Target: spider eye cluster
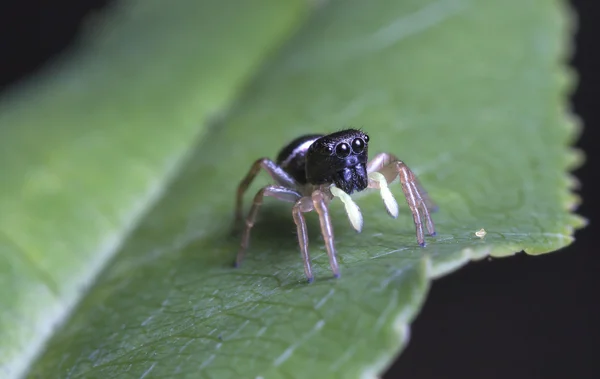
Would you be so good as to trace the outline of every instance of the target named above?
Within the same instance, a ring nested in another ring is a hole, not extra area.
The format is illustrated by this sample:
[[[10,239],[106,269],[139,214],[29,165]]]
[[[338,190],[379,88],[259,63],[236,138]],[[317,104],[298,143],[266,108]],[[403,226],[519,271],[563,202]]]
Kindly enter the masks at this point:
[[[339,143],[335,148],[335,153],[337,157],[341,158],[345,158],[349,156],[353,152],[356,154],[360,154],[365,150],[366,142],[368,142],[368,136],[365,136],[364,140],[361,138],[355,138],[351,143],[351,145],[345,142]]]

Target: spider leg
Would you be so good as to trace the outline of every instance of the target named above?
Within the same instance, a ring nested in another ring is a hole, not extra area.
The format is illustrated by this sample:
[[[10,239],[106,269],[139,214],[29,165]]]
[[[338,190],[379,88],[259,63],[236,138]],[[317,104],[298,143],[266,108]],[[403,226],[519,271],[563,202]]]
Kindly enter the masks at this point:
[[[436,212],[439,210],[439,206],[433,202],[433,201],[428,194],[428,193],[424,188],[417,177],[415,177],[414,183],[424,202],[426,207],[427,207],[430,212]]]
[[[313,281],[314,278],[312,272],[310,257],[308,250],[308,236],[306,222],[303,213],[309,212],[314,210],[312,199],[309,197],[301,197],[295,204],[293,208],[293,215],[294,221],[297,227],[298,240],[304,265],[305,274],[309,283]]]
[[[321,231],[323,237],[326,245],[326,249],[328,254],[330,266],[335,278],[339,278],[340,274],[339,267],[337,262],[334,242],[333,229],[327,203],[329,199],[327,197],[321,190],[318,189],[313,192],[311,197],[312,199],[313,205],[319,216]]]
[[[297,188],[297,182],[286,172],[274,162],[267,158],[262,158],[255,161],[252,165],[245,178],[240,183],[237,190],[235,217],[235,225],[240,225],[242,220],[243,202],[243,196],[252,182],[259,172],[261,168],[265,170],[280,186],[291,188]]]
[[[302,197],[299,193],[292,189],[281,186],[273,185],[268,185],[259,190],[256,194],[250,211],[246,219],[246,223],[239,251],[236,259],[235,266],[238,267],[241,263],[244,257],[249,244],[250,236],[250,232],[255,223],[256,217],[259,209],[263,202],[264,196],[270,196],[283,201],[294,202]]]
[[[400,181],[404,195],[411,211],[416,229],[417,241],[420,246],[425,246],[422,215],[424,218],[427,229],[430,235],[435,235],[435,228],[429,212],[430,208],[433,204],[417,180],[414,174],[406,164],[393,155],[388,153],[382,153],[375,156],[367,165],[367,170],[369,174],[376,172],[380,172],[388,183],[392,182],[399,175]],[[379,183],[373,179],[368,186],[372,188],[379,188]]]
[[[401,162],[397,157],[389,153],[381,153],[376,155],[373,159],[368,162],[367,167],[367,172],[370,173],[380,171],[385,177],[389,185],[396,177],[397,171],[388,165],[395,161]],[[435,212],[440,209],[430,197],[422,185],[417,177],[413,175],[415,184],[425,204],[430,212]]]

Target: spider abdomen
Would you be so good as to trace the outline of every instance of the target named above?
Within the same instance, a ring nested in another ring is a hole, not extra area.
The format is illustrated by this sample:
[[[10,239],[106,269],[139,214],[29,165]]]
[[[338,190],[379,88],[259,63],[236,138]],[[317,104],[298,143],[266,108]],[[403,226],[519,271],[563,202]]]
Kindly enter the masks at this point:
[[[311,135],[306,135],[299,137],[292,141],[281,150],[278,155],[276,161],[277,164],[288,173],[300,184],[307,184],[306,165],[306,155],[310,146],[323,135],[319,134],[313,134]]]

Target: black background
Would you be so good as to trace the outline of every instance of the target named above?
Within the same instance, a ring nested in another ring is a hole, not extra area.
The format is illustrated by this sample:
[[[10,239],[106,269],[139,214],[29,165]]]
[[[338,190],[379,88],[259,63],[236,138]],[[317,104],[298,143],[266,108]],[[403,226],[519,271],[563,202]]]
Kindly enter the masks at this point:
[[[596,246],[594,216],[598,216],[598,200],[595,196],[600,190],[593,174],[597,170],[599,155],[593,148],[598,139],[596,125],[599,121],[598,84],[600,65],[595,49],[600,47],[594,35],[600,33],[595,20],[597,0],[572,1],[579,14],[579,27],[573,64],[579,72],[579,85],[573,96],[573,109],[585,122],[584,134],[577,144],[588,154],[586,164],[574,173],[584,183],[580,192],[585,201],[578,211],[593,222],[585,229],[577,232],[575,244],[558,252],[538,257],[532,257],[520,254],[510,258],[487,260],[471,264],[455,273],[435,281],[423,310],[412,326],[412,338],[401,358],[389,370],[384,378],[460,378],[567,379],[600,378],[600,365],[593,350],[600,337],[600,329],[597,322],[600,317],[600,261]],[[72,42],[83,19],[90,11],[100,9],[108,2],[97,0],[64,0],[40,3],[11,0],[0,4],[0,90],[7,88],[37,70]]]

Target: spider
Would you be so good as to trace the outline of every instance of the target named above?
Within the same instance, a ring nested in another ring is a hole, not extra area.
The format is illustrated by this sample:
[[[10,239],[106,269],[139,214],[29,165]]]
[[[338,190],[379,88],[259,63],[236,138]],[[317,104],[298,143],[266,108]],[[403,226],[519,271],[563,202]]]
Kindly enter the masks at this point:
[[[350,221],[356,231],[361,232],[363,222],[360,210],[350,197],[352,193],[362,191],[368,188],[379,189],[387,212],[395,219],[398,215],[398,206],[387,185],[399,176],[403,192],[413,217],[418,245],[425,247],[423,222],[431,236],[435,236],[435,227],[430,215],[430,210],[434,212],[435,206],[409,167],[395,156],[389,153],[378,153],[372,160],[368,161],[368,148],[369,136],[360,130],[346,129],[328,135],[318,134],[303,135],[292,141],[280,151],[275,162],[267,158],[255,160],[246,176],[240,183],[237,190],[235,220],[237,225],[242,224],[243,195],[261,169],[265,170],[274,180],[276,184],[265,186],[256,193],[252,206],[246,219],[240,247],[235,263],[236,268],[241,264],[249,244],[251,230],[255,223],[257,214],[265,196],[269,196],[280,200],[294,203],[292,213],[297,229],[298,240],[306,277],[309,283],[314,280],[308,248],[307,230],[304,213],[315,210],[319,217],[321,232],[324,239],[331,269],[335,278],[341,276],[336,257],[333,230],[328,207],[329,202],[336,196],[343,202]]]

